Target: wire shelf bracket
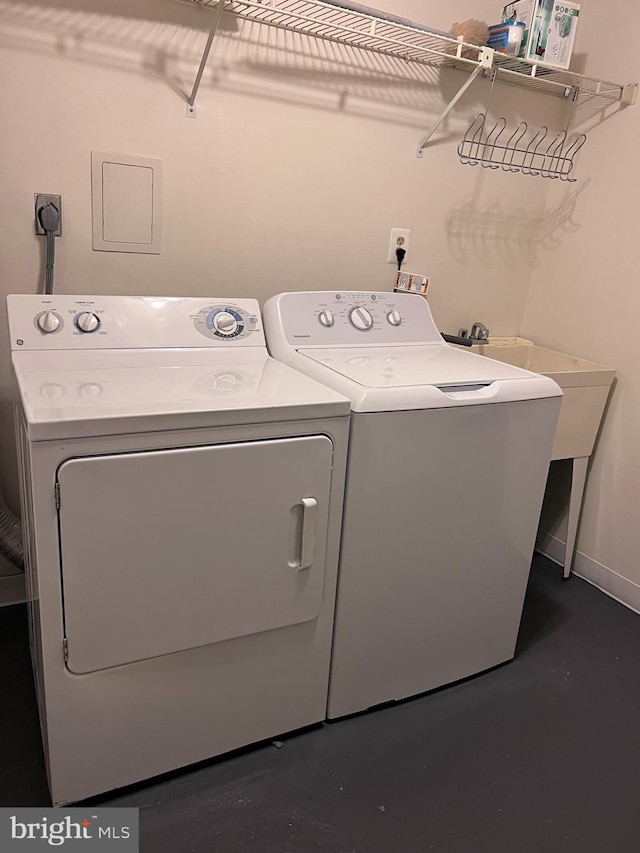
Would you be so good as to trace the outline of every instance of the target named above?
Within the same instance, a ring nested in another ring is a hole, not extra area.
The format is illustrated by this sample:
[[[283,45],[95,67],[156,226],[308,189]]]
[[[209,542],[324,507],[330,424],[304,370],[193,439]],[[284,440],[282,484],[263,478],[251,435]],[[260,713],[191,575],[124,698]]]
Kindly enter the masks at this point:
[[[482,74],[486,74],[487,70],[492,69],[494,51],[490,48],[483,48],[479,58],[477,67],[472,71],[470,76],[467,81],[463,84],[456,94],[449,102],[432,127],[425,135],[419,143],[416,155],[419,159],[423,157],[424,149],[432,136],[470,86],[472,85],[476,78]],[[462,41],[458,48],[460,52],[462,48]]]
[[[195,117],[195,102],[202,78],[210,53],[213,42],[223,15],[225,0],[218,0],[218,3],[213,21],[208,36],[191,93],[187,101],[187,117]]]
[[[639,85],[638,83],[623,84],[620,101],[624,105],[634,105],[637,101]]]

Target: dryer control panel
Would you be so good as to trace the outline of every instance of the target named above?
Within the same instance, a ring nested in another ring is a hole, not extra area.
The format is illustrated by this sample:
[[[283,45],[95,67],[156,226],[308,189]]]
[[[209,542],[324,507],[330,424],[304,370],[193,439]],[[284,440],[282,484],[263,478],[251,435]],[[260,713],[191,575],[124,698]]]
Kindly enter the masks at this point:
[[[267,301],[263,310],[270,351],[279,357],[283,356],[282,348],[287,349],[315,346],[369,346],[436,343],[442,344],[443,340],[435,325],[428,304],[424,298],[416,294],[401,294],[385,292],[367,292],[329,291],[288,293],[281,294]]]
[[[7,296],[11,346],[14,350],[63,350],[183,348],[265,346],[258,301],[251,299],[107,296],[35,295],[22,294]]]

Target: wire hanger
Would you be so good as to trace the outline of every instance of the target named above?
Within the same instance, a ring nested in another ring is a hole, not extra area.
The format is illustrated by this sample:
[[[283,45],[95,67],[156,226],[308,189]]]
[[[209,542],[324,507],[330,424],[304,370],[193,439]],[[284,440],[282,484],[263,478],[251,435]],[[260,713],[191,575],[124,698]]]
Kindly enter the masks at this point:
[[[477,114],[465,133],[457,149],[460,160],[464,165],[479,165],[483,167],[572,182],[577,179],[570,176],[574,166],[575,157],[586,141],[586,134],[580,134],[568,143],[567,133],[575,105],[575,100],[565,129],[557,133],[550,143],[545,143],[550,132],[546,126],[542,126],[527,139],[529,128],[527,122],[521,121],[506,141],[501,141],[507,125],[505,117],[499,117],[488,131],[486,121],[497,73],[495,69],[485,112]]]

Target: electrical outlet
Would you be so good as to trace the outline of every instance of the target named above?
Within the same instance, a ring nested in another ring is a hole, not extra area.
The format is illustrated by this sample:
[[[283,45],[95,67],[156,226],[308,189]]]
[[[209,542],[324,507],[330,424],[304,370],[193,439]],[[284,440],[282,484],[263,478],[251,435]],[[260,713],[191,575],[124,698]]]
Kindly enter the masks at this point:
[[[396,249],[401,248],[405,250],[405,255],[403,261],[405,264],[408,257],[411,233],[410,229],[396,228],[392,228],[390,232],[390,236],[387,262],[397,265]]]
[[[62,208],[61,195],[41,194],[35,194],[35,231],[36,235],[43,236],[45,232],[38,218],[38,212],[41,207],[49,203],[53,203],[59,211],[59,224],[54,234],[58,237],[62,235]]]

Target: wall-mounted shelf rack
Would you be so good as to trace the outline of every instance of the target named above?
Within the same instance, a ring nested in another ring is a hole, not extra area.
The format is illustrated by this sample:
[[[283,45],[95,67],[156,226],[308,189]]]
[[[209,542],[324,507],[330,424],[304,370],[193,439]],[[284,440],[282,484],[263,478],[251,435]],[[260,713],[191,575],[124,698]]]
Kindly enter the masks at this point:
[[[581,134],[568,141],[566,129],[550,137],[547,127],[543,126],[530,135],[527,122],[520,122],[515,131],[502,138],[507,125],[503,116],[497,119],[489,131],[486,127],[486,115],[480,112],[470,125],[458,147],[458,153],[461,163],[468,165],[479,165],[483,167],[572,182],[577,180],[571,176],[575,157],[586,140],[586,134]]]
[[[193,108],[202,76],[222,15],[227,14],[243,19],[372,52],[402,59],[409,63],[461,69],[472,74],[418,146],[418,157],[433,133],[476,77],[495,72],[497,80],[576,101],[595,100],[603,106],[614,103],[629,104],[636,103],[638,83],[621,84],[598,79],[508,56],[486,48],[463,43],[451,35],[384,13],[362,7],[345,0],[345,7],[320,0],[195,0],[184,0],[192,4],[213,9],[212,23],[196,79],[187,104]]]

